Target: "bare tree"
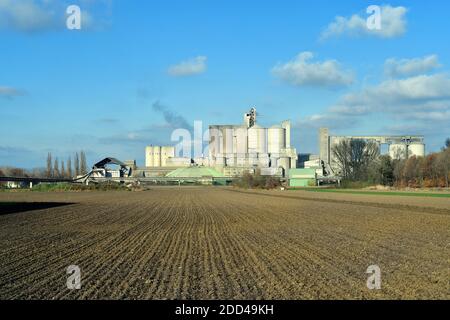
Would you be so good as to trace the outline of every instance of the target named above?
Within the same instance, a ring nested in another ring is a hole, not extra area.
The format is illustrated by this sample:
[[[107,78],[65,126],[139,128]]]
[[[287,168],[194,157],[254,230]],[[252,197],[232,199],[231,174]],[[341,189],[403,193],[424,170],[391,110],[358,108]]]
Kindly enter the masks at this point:
[[[346,179],[350,178],[351,174],[351,164],[350,166],[351,158],[351,148],[350,141],[348,140],[344,140],[332,147],[332,151],[334,158],[336,164],[340,171],[340,174]]]
[[[16,177],[28,177],[28,175],[24,169],[20,168],[12,167],[8,167],[10,168],[6,168],[7,173],[6,174],[7,176]]]
[[[408,157],[408,153],[407,149],[401,148],[397,148],[393,150],[392,155],[393,160],[406,160]]]
[[[87,174],[87,166],[85,153],[86,152],[82,151],[80,153],[80,172],[82,175]]]
[[[47,165],[46,174],[48,178],[52,177],[53,171],[52,160],[52,156],[50,152],[49,152],[47,156]]]
[[[73,177],[72,166],[72,161],[70,155],[67,161],[67,174],[66,174],[68,178],[72,178]]]
[[[78,151],[75,155],[74,163],[75,169],[75,176],[81,175],[80,174],[80,161],[78,153]]]
[[[375,142],[356,139],[351,140],[343,140],[336,145],[332,147],[332,151],[336,164],[340,170],[340,174],[346,179],[355,180],[368,180],[368,169],[372,162],[376,160],[379,155],[379,147]]]
[[[66,173],[65,164],[64,160],[61,160],[61,167],[60,176],[64,178],[66,177]]]
[[[32,177],[41,178],[47,177],[47,173],[45,168],[34,168],[30,171]]]
[[[351,165],[353,173],[353,179],[360,181],[366,181],[368,178],[368,169],[372,163],[378,158],[379,154],[379,150],[378,146],[375,142],[371,141],[357,140],[352,140],[351,143],[352,154],[351,161]]]
[[[60,177],[59,164],[59,162],[57,156],[54,161],[53,174],[54,177],[56,178]]]
[[[450,148],[450,138],[447,138],[445,144],[445,148],[448,149]]]

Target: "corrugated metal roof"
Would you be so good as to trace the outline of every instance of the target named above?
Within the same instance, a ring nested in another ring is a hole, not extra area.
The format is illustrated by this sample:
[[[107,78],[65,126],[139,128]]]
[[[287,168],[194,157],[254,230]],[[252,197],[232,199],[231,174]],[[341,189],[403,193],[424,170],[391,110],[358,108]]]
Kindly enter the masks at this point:
[[[121,161],[117,159],[112,157],[108,157],[100,161],[94,165],[94,168],[103,168],[106,166],[104,165],[111,164],[118,165],[123,167],[127,165]]]

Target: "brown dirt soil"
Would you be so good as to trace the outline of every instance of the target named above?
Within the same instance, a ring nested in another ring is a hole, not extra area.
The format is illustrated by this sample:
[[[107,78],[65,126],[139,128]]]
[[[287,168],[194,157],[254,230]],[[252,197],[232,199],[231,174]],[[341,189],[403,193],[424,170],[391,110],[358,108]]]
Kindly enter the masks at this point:
[[[38,193],[32,192],[0,193],[0,202],[67,202],[71,205],[0,215],[0,299],[291,299],[450,299],[450,199],[375,196],[268,191],[242,191],[226,188],[187,187],[183,188],[156,188],[143,192]],[[66,287],[66,267],[78,264],[82,273],[82,289],[70,291]],[[379,265],[382,273],[382,290],[368,290],[366,268],[374,264]]]

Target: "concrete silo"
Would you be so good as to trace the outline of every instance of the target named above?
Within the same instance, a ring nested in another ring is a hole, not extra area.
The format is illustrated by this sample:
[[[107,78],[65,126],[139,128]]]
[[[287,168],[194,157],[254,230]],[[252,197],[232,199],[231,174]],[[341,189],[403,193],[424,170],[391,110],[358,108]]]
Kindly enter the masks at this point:
[[[268,153],[271,154],[280,154],[282,149],[284,149],[286,145],[285,136],[285,129],[278,126],[275,126],[268,129]]]
[[[254,125],[254,126],[248,129],[248,152],[251,153],[267,153],[267,129],[262,127],[258,125]]]
[[[421,143],[413,143],[408,146],[408,157],[414,156],[419,157],[424,157],[425,155],[425,144]]]
[[[246,156],[244,155],[248,153],[248,133],[247,128],[241,127],[237,127],[234,131],[234,140],[236,145],[234,149],[237,154],[241,157]]]

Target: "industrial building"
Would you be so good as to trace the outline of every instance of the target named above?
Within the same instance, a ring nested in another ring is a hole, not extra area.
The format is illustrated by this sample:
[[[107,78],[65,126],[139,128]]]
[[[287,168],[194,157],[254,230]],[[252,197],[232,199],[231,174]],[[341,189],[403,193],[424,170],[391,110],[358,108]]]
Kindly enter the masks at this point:
[[[289,120],[283,122],[279,125],[275,125],[268,128],[258,125],[256,109],[252,108],[249,112],[244,114],[244,123],[241,125],[213,125],[209,126],[209,133],[210,137],[209,146],[209,156],[210,166],[215,167],[222,171],[226,175],[236,175],[250,169],[259,168],[264,175],[275,175],[284,176],[290,168],[296,168],[297,154],[296,149],[291,147],[291,125]]]
[[[318,176],[317,171],[313,168],[301,168],[297,169],[293,169],[289,170],[289,186],[292,187],[303,187],[314,186],[316,185],[317,177]]]
[[[284,121],[280,124],[267,128],[258,125],[256,109],[252,108],[249,112],[244,114],[243,125],[209,125],[209,156],[202,158],[192,158],[176,157],[175,146],[146,146],[146,166],[148,172],[157,169],[187,167],[192,165],[210,167],[221,173],[225,177],[231,177],[240,175],[245,171],[253,172],[258,168],[263,175],[284,176],[290,168],[296,168],[297,154],[296,149],[291,147],[291,126],[290,121]]]
[[[175,146],[147,146],[146,149],[146,158],[145,156],[146,167],[160,167],[183,166],[189,166],[190,162],[187,163],[186,159],[181,158],[182,160],[175,157]]]
[[[112,157],[108,157],[95,164],[90,172],[85,175],[82,175],[76,178],[85,181],[90,177],[95,178],[115,178],[132,177],[133,172],[136,168],[136,164],[134,160],[129,160],[124,162]]]
[[[406,135],[384,136],[344,136],[330,135],[328,128],[319,128],[319,158],[323,163],[324,166],[332,171],[337,172],[338,170],[333,154],[333,147],[337,145],[342,141],[347,140],[356,140],[373,141],[379,146],[380,153],[383,145],[387,146],[388,152],[392,159],[406,159],[413,156],[421,157],[425,157],[425,150],[424,137],[417,135]]]

